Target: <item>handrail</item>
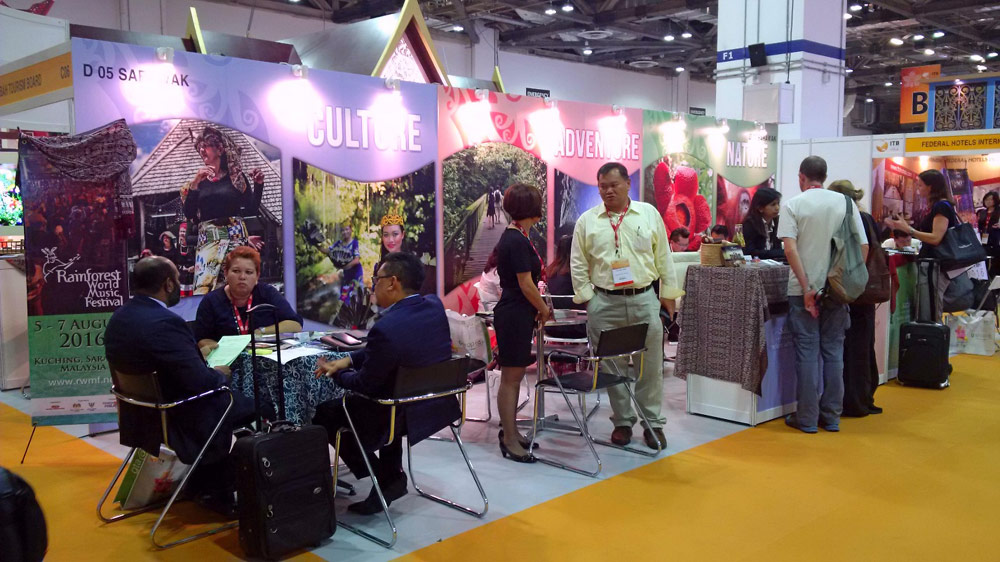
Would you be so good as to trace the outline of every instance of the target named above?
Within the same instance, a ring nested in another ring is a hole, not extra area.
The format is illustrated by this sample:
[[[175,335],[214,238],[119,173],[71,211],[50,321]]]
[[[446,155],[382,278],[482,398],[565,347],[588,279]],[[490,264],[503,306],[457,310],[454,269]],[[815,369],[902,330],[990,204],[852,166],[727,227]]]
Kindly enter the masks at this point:
[[[476,214],[476,222],[481,222],[482,218],[481,211],[485,211],[486,201],[486,197],[491,194],[485,194],[466,207],[466,211],[459,222],[459,225],[463,226],[468,222],[471,215]],[[445,239],[444,245],[446,256],[449,248],[453,245],[456,236],[465,229],[458,227]]]

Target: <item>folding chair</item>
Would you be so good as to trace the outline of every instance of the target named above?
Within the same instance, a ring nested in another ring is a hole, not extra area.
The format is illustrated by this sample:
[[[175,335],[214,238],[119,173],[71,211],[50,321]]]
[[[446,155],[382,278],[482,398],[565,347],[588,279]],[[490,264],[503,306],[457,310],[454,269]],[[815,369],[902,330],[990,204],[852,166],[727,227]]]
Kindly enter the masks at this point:
[[[469,368],[469,357],[465,356],[422,368],[401,367],[397,375],[394,390],[390,398],[377,398],[350,391],[342,398],[342,404],[349,427],[338,429],[335,442],[337,467],[334,472],[334,479],[338,477],[341,435],[346,431],[353,434],[373,484],[392,534],[390,541],[382,539],[340,520],[337,525],[387,548],[392,548],[397,539],[397,529],[392,519],[382,490],[357,432],[347,404],[348,396],[370,401],[390,408],[390,426],[388,439],[385,445],[391,444],[394,440],[405,436],[405,428],[397,433],[396,420],[398,407],[440,397],[456,396],[460,398],[462,414],[459,422],[448,426],[480,493],[484,506],[481,511],[457,503],[451,500],[430,493],[420,488],[414,476],[412,451],[407,438],[407,467],[414,489],[422,496],[481,519],[488,511],[488,499],[462,442],[459,430],[465,421],[466,403],[466,394],[471,386],[467,379]]]
[[[196,534],[164,544],[158,542],[156,534],[165,517],[184,488],[189,478],[199,465],[205,452],[217,434],[233,406],[233,399],[229,388],[224,386],[176,401],[170,402],[165,401],[155,372],[136,374],[124,374],[112,368],[112,392],[120,401],[139,407],[153,409],[159,413],[162,436],[162,444],[172,449],[168,436],[168,411],[180,405],[191,403],[225,391],[229,397],[229,402],[225,410],[191,466],[165,505],[150,533],[150,540],[157,549],[165,549],[218,533],[237,526],[238,522],[230,522]],[[97,516],[105,523],[111,523],[135,516],[159,508],[161,504],[153,505],[107,518],[102,511],[104,505],[113,488],[127,467],[139,446],[128,442],[127,432],[122,432],[121,445],[132,446],[97,505]],[[147,451],[149,455],[158,456],[160,451]]]
[[[590,355],[589,339],[585,337],[561,337],[550,333],[555,329],[551,328],[544,332],[543,351],[545,358],[544,371],[540,370],[540,376],[556,376],[552,363],[575,364],[583,361],[583,358]],[[559,319],[559,313],[573,313],[577,311],[568,307],[572,303],[573,295],[549,295],[544,296],[554,305],[558,304],[560,308],[554,308],[555,318]],[[587,412],[586,419],[590,419],[598,410],[600,406],[600,397],[598,393],[594,407],[588,411],[586,404],[586,394],[581,393],[577,396],[582,411]],[[558,421],[558,415],[552,415],[553,421]],[[564,429],[557,426],[550,426],[554,429]],[[585,329],[586,324],[581,324]],[[555,389],[549,390],[556,393]]]
[[[556,388],[563,397],[580,430],[597,464],[597,470],[592,472],[535,455],[540,462],[588,476],[596,477],[602,469],[602,462],[594,446],[594,442],[647,456],[656,457],[662,450],[662,446],[658,441],[656,451],[651,453],[634,447],[616,445],[608,441],[593,439],[589,433],[586,417],[582,417],[573,406],[570,395],[588,394],[619,385],[624,386],[645,427],[650,427],[649,421],[643,413],[632,390],[627,383],[638,381],[642,375],[646,335],[649,325],[644,323],[606,330],[600,332],[595,353],[580,358],[593,364],[593,371],[578,371],[539,380],[536,386],[535,412],[532,435],[532,446],[537,436],[538,408],[538,394],[546,388]],[[639,354],[639,376],[634,380],[621,373],[613,374],[601,371],[602,362],[609,362],[616,371],[619,367],[609,360],[631,358]]]

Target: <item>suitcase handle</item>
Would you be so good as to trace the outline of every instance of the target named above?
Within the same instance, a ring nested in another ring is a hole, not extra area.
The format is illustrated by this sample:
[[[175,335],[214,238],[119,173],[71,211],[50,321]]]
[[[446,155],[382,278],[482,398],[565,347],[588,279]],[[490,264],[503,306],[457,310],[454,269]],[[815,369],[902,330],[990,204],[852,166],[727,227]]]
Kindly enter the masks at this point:
[[[257,431],[263,431],[263,424],[260,403],[260,382],[256,370],[256,348],[255,333],[253,323],[253,312],[262,309],[277,310],[273,304],[262,303],[247,309],[249,330],[251,337],[251,350],[252,358],[251,367],[254,389],[255,412],[257,417]],[[281,359],[281,349],[280,334],[277,330],[278,324],[276,324],[275,342],[278,378],[278,402],[276,412],[279,421],[285,419],[285,401],[283,381],[283,365]]]

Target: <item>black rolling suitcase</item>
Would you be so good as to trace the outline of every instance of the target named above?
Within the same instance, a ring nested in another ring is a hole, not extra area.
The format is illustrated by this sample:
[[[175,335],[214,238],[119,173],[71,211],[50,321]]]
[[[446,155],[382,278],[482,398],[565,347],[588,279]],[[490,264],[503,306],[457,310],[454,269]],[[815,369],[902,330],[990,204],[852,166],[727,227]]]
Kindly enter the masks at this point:
[[[918,280],[917,309],[917,321],[905,323],[900,327],[899,338],[899,363],[896,380],[903,385],[942,389],[948,387],[952,368],[949,362],[950,329],[939,322],[941,312],[936,309],[936,288],[934,284],[937,272],[937,263],[932,260],[920,259],[918,265],[919,276],[927,276]],[[928,310],[927,314],[921,315],[922,310]]]
[[[238,439],[232,451],[237,471],[237,487],[240,546],[250,556],[274,560],[299,549],[315,546],[335,533],[334,492],[326,428],[315,425],[296,426],[288,422],[278,421],[264,425],[261,417],[259,380],[254,372],[255,405],[258,417],[256,434]],[[277,336],[279,389],[283,387],[280,353],[280,337]],[[279,420],[284,417],[284,395],[279,391],[277,414]]]
[[[48,546],[46,521],[32,489],[22,478],[0,467],[0,562],[34,562],[43,560]]]

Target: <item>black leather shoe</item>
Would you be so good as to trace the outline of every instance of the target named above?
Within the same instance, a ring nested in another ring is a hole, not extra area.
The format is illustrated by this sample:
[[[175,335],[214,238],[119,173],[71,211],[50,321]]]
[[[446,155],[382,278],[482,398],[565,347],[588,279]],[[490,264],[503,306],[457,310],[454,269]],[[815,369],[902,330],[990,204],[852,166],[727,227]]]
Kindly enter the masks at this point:
[[[871,405],[873,406],[869,406],[868,411],[869,414],[879,414],[883,413],[883,408],[877,406]]]
[[[347,509],[353,513],[364,515],[373,515],[382,511],[382,507],[375,489],[374,485],[367,498],[363,501],[350,504]],[[407,494],[407,480],[405,474],[400,473],[398,478],[387,484],[383,489],[383,493],[387,506]]]

